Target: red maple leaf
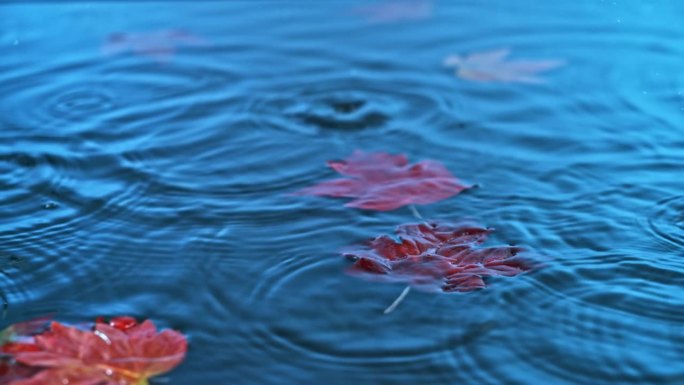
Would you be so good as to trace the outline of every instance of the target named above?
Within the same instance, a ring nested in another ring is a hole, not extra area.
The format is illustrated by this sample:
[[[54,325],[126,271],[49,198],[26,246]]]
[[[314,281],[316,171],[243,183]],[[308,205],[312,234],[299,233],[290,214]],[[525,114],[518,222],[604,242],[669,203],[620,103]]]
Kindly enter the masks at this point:
[[[41,369],[29,378],[12,382],[11,385],[62,385],[66,383],[73,385],[146,385],[148,378],[169,371],[183,361],[187,346],[187,342],[184,336],[176,331],[166,330],[159,333],[151,321],[147,321],[122,330],[104,323],[96,323],[92,330],[88,331],[52,322],[48,331],[34,337],[35,344],[41,351],[19,351],[14,354],[14,360],[23,366]]]
[[[475,53],[465,56],[453,55],[446,57],[443,64],[447,66],[456,67],[456,75],[463,79],[482,82],[508,82],[531,83],[543,83],[545,80],[535,75],[564,65],[564,62],[560,60],[512,60],[506,61],[506,57],[510,54],[510,50],[504,48],[495,50]]]
[[[461,292],[470,291],[485,287],[483,278],[497,276],[514,276],[529,270],[529,266],[517,255],[524,250],[519,247],[509,246],[482,248],[478,247],[492,230],[466,223],[458,224],[432,222],[426,223],[401,225],[396,229],[397,240],[387,235],[380,236],[363,245],[344,250],[343,254],[355,260],[351,273],[382,281],[403,282],[427,291]]]
[[[344,206],[381,211],[392,210],[406,205],[431,203],[451,197],[470,187],[461,183],[455,176],[450,173],[442,163],[436,161],[426,160],[410,165],[405,155],[393,155],[381,152],[373,153],[355,151],[350,157],[342,161],[329,161],[328,165],[337,172],[348,177],[330,180],[298,191],[296,194],[338,197],[356,198]]]
[[[433,5],[432,0],[404,0],[400,1],[395,0],[353,8],[353,12],[362,16],[368,23],[388,23],[404,21],[427,19],[431,17],[433,12]]]
[[[177,47],[184,46],[202,46],[207,44],[203,38],[188,31],[177,29],[164,30],[144,32],[120,32],[111,34],[105,43],[102,47],[102,52],[106,55],[116,55],[130,51],[137,55],[145,56],[161,62],[168,62],[175,54]]]

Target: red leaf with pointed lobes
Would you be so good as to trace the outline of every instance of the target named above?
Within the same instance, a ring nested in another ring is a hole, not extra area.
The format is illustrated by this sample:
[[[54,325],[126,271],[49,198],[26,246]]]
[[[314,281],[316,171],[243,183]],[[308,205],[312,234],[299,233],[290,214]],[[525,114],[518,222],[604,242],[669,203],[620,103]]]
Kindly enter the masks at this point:
[[[370,23],[390,23],[404,21],[418,20],[430,18],[433,13],[433,5],[432,0],[404,0],[400,1],[394,0],[390,1],[357,7],[353,9],[353,12],[360,15]]]
[[[135,54],[148,57],[156,60],[160,62],[168,62],[174,55],[178,47],[183,46],[203,46],[208,44],[203,38],[188,31],[177,29],[171,29],[167,30],[163,30],[143,32],[120,32],[111,34],[105,43],[102,47],[102,52],[106,55],[116,55],[130,51]]]
[[[407,205],[433,203],[453,196],[470,187],[461,183],[455,176],[450,173],[442,163],[436,161],[426,160],[410,165],[405,155],[393,155],[381,152],[373,153],[367,153],[360,151],[355,151],[350,157],[342,161],[329,161],[328,165],[337,172],[348,177],[330,180],[298,191],[297,195],[308,195],[355,198],[345,206],[369,210],[388,211]]]
[[[146,385],[148,378],[169,371],[183,361],[187,348],[187,342],[184,336],[176,331],[166,330],[158,333],[152,321],[147,321],[122,330],[108,324],[96,323],[92,331],[87,331],[53,322],[49,331],[35,337],[35,343],[41,351],[18,352],[13,356],[17,362],[26,366],[42,368],[42,370],[28,379],[12,382],[12,385],[61,385],[65,383],[72,385]]]
[[[512,60],[506,61],[506,57],[510,54],[510,50],[505,48],[496,50],[474,53],[466,56],[452,55],[444,59],[444,66],[456,67],[456,75],[463,79],[481,82],[508,82],[531,83],[544,83],[544,80],[536,75],[543,72],[562,66],[564,62],[560,60]]]
[[[522,248],[511,246],[482,248],[478,247],[493,230],[466,223],[456,224],[433,222],[428,223],[400,225],[396,230],[397,240],[385,235],[376,238],[364,245],[349,248],[342,253],[356,261],[349,272],[376,280],[394,282],[403,282],[427,291],[460,292],[470,291],[486,287],[483,278],[497,276],[515,276],[530,269],[530,265],[519,257]]]

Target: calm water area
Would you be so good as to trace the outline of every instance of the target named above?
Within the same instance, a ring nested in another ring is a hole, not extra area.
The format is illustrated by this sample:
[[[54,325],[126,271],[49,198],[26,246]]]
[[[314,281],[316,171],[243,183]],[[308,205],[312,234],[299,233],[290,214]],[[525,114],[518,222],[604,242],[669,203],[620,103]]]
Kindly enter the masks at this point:
[[[684,383],[684,1],[497,1],[407,0],[403,1],[59,2],[11,2],[0,5],[0,292],[5,305],[1,325],[47,315],[69,323],[88,322],[96,316],[130,315],[182,331],[191,341],[186,361],[158,384],[316,384],[645,385]],[[412,291],[391,315],[381,314],[405,286],[364,280],[344,273],[350,264],[338,250],[416,221],[408,207],[382,212],[344,207],[345,199],[294,196],[293,192],[336,176],[325,161],[344,158],[356,150],[405,154],[410,161],[439,160],[460,179],[480,187],[418,209],[424,218],[451,221],[467,218],[496,229],[487,245],[526,245],[543,263],[535,270],[516,277],[489,279],[487,288],[465,294]],[[508,47],[511,59],[561,59],[566,65],[541,74],[545,83],[483,82],[460,78],[442,64],[445,57]]]

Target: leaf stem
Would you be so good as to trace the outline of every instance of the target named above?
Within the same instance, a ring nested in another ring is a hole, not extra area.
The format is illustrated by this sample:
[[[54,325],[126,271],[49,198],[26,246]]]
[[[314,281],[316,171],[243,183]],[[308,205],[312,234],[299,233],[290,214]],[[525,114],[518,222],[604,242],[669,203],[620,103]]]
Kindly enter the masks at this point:
[[[424,221],[424,219],[417,209],[415,205],[409,205],[408,207],[414,216],[418,219],[422,221]]]
[[[395,300],[391,305],[384,310],[383,314],[388,314],[394,311],[402,301],[403,301],[410,291],[411,287],[410,286],[406,286],[402,292]]]

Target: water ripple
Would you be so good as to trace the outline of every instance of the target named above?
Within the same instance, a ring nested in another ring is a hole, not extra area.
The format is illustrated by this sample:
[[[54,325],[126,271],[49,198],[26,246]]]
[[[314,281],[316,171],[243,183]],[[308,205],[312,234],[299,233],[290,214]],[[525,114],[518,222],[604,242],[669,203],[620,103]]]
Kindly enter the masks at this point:
[[[112,237],[106,244],[124,250],[119,243],[133,229],[140,231],[144,229],[143,221],[138,220],[135,226],[131,225],[131,220],[140,219],[132,214],[144,210],[151,198],[145,195],[150,183],[144,174],[124,166],[118,157],[91,150],[76,154],[63,147],[59,156],[49,152],[26,153],[22,152],[0,152],[0,182],[3,192],[0,196],[0,249],[19,250],[26,261],[15,269],[18,276],[10,275],[22,282],[31,282],[32,293],[52,293],[66,283],[83,279],[90,281],[85,287],[96,288],[110,280],[108,271],[98,264],[106,247],[91,248],[102,237]],[[147,222],[151,228],[159,227],[156,223]]]
[[[176,6],[97,4],[20,5],[1,8],[7,25],[0,34],[0,89],[5,96],[0,108],[0,303],[9,302],[8,314],[65,312],[79,321],[98,312],[131,314],[163,320],[191,335],[193,348],[183,366],[172,374],[180,383],[341,384],[652,384],[683,383],[684,287],[684,203],[680,183],[682,83],[679,6],[649,2],[500,2],[488,0],[464,6],[433,0],[431,18],[416,23],[364,25],[350,11],[354,4],[294,4],[272,7],[254,2],[190,2]],[[407,154],[412,161],[435,158],[457,175],[482,187],[421,209],[422,215],[441,219],[471,217],[497,229],[491,242],[525,244],[540,252],[540,269],[469,294],[437,295],[412,291],[392,315],[381,314],[405,287],[360,280],[343,273],[348,264],[337,252],[340,247],[381,233],[412,218],[408,210],[373,212],[344,209],[342,199],[304,199],[287,194],[335,176],[324,161],[346,156],[356,148]],[[458,79],[440,64],[445,55],[480,51],[510,46],[514,58],[559,58],[569,65],[549,74],[545,85],[485,84]],[[206,49],[187,51],[162,64],[130,55],[98,57],[99,39],[111,32],[180,26],[215,42]]]
[[[111,110],[113,106],[113,96],[102,89],[90,89],[86,88],[81,90],[75,89],[69,90],[54,96],[55,101],[46,101],[46,105],[52,109],[51,116],[60,116],[71,121],[76,121],[85,119],[95,114]]]
[[[3,76],[7,89],[13,96],[6,105],[5,121],[32,131],[49,133],[60,132],[72,133],[91,128],[101,122],[100,116],[115,109],[122,102],[113,91],[113,87],[100,76],[96,76],[97,66],[91,57],[77,56],[66,62],[53,62],[48,65],[40,65],[23,68],[14,68]],[[65,75],[71,73],[92,74],[91,78],[87,80],[82,76],[71,78]]]
[[[677,348],[684,340],[679,326],[684,319],[684,302],[674,293],[663,296],[669,288],[684,285],[684,276],[675,268],[668,268],[657,262],[648,262],[639,257],[617,254],[604,254],[546,266],[512,289],[497,293],[497,302],[507,310],[500,327],[488,335],[493,341],[475,345],[468,353],[477,368],[503,383],[525,383],[524,378],[532,377],[542,382],[569,384],[588,381],[599,384],[611,384],[629,381],[636,383],[654,383],[668,379],[674,383],[684,375],[682,370],[666,364],[678,355]],[[506,372],[505,366],[497,366],[493,362],[516,362],[526,368]],[[454,351],[454,361],[462,366],[466,360],[458,351]],[[476,369],[470,368],[470,373],[477,373]]]
[[[27,300],[30,294],[28,288],[24,283],[20,276],[20,269],[25,263],[24,258],[16,254],[10,252],[6,252],[0,249],[0,304],[4,319],[4,313],[8,308],[11,303],[21,303]],[[7,248],[7,245],[2,245],[3,248]]]
[[[675,196],[660,201],[656,204],[648,215],[645,222],[647,231],[652,235],[660,242],[671,246],[673,250],[681,250],[684,246],[684,196]]]
[[[252,357],[266,355],[271,359],[300,356],[316,368],[327,367],[337,371],[350,367],[367,368],[383,366],[383,381],[413,370],[426,373],[426,378],[437,381],[452,377],[454,372],[448,359],[449,353],[455,347],[466,349],[480,341],[499,326],[498,321],[481,317],[481,311],[487,308],[489,301],[477,295],[437,295],[425,293],[412,293],[392,316],[382,316],[382,310],[402,291],[400,286],[364,282],[342,273],[348,262],[331,252],[313,253],[307,252],[305,247],[297,246],[304,238],[325,236],[326,230],[322,226],[316,231],[300,229],[307,235],[293,235],[288,239],[278,238],[283,248],[292,251],[273,264],[260,263],[255,269],[259,277],[247,300],[250,310],[242,315],[248,319],[238,330],[238,339],[243,341],[243,354]],[[449,311],[460,307],[472,309],[465,313]],[[290,298],[298,298],[295,304]]]
[[[4,75],[5,90],[14,96],[2,107],[7,110],[4,118],[8,123],[39,133],[77,135],[86,139],[99,141],[116,139],[124,143],[131,140],[138,144],[142,140],[137,134],[142,127],[148,128],[147,139],[157,136],[162,137],[170,133],[160,123],[196,114],[198,110],[206,110],[224,102],[216,99],[230,94],[213,92],[235,79],[230,67],[201,62],[192,57],[177,62],[175,66],[161,69],[149,63],[143,63],[133,60],[122,60],[100,61],[91,56],[74,56],[65,62],[51,62],[47,65],[32,66],[28,69],[16,68]],[[199,72],[202,76],[189,76],[193,72]],[[197,94],[204,94],[205,98],[198,98]]]
[[[309,136],[328,135],[347,135],[364,134],[381,135],[390,132],[400,134],[400,130],[418,130],[426,125],[433,125],[449,116],[454,102],[437,96],[433,93],[426,93],[427,85],[411,81],[412,74],[395,69],[382,77],[372,74],[353,71],[345,75],[326,73],[295,74],[285,77],[289,82],[274,81],[268,83],[269,90],[252,92],[256,96],[247,104],[245,113],[251,116],[257,126],[270,129],[288,131]],[[405,79],[397,82],[395,78]]]

